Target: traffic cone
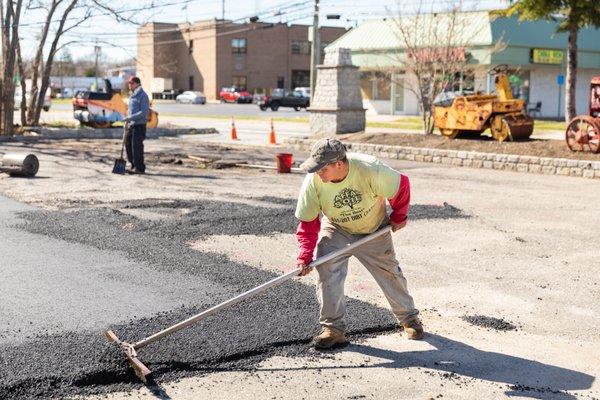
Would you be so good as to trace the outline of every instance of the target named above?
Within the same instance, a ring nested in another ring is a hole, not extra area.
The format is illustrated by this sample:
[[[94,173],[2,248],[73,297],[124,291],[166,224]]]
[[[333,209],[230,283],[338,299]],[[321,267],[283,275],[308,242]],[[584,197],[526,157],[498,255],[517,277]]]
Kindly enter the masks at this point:
[[[269,136],[269,144],[274,145],[276,145],[276,139],[273,122],[273,121],[272,117],[270,123],[271,124],[271,128]]]
[[[234,121],[234,117],[232,117],[231,128],[231,140],[238,140],[237,133],[237,132]]]

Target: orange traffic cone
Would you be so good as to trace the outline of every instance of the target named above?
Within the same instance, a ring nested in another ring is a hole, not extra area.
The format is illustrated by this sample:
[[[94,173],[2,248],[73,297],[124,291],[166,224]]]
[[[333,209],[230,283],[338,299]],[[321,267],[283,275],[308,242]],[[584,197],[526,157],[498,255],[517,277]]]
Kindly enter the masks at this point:
[[[238,140],[237,133],[237,132],[234,121],[234,117],[232,117],[231,128],[231,140]]]
[[[271,128],[269,136],[269,144],[274,145],[276,145],[276,139],[273,122],[273,120],[271,117]]]

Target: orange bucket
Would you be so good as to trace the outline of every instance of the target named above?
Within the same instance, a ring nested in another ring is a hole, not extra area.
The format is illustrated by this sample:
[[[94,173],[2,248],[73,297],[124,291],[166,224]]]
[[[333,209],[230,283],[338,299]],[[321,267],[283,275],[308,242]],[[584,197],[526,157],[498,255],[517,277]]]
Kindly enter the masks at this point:
[[[276,160],[277,172],[280,173],[290,173],[291,171],[292,164],[293,160],[293,155],[289,153],[277,153],[276,156]]]

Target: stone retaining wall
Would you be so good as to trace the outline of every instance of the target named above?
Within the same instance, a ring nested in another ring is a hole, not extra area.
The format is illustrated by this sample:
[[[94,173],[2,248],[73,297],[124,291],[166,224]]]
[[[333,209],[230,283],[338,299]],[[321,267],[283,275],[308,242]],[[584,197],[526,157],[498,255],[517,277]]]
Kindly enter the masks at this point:
[[[79,139],[121,139],[123,134],[123,128],[93,129],[78,129],[60,128],[56,129],[46,128],[40,128],[35,132],[24,135],[6,136],[0,136],[0,143],[5,142],[35,142],[41,140],[56,140]],[[146,139],[155,139],[159,137],[171,137],[186,134],[200,134],[219,133],[216,129],[212,128],[200,129],[192,129],[178,128],[174,129],[168,128],[156,128],[152,129],[147,129]]]
[[[492,153],[424,148],[361,143],[345,143],[349,151],[364,153],[383,158],[436,163],[459,166],[533,173],[554,175],[573,176],[596,179],[600,179],[600,161],[579,160]],[[309,151],[314,141],[310,139],[288,138],[284,142],[291,147],[300,150]]]

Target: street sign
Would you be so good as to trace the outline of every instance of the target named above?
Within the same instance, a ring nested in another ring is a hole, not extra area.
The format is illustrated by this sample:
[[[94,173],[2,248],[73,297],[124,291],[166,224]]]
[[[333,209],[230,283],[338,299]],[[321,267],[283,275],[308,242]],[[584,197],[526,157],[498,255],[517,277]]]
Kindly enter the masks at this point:
[[[562,74],[558,74],[556,79],[557,85],[561,86],[564,85],[565,80],[565,76]]]

